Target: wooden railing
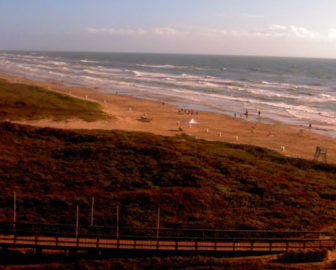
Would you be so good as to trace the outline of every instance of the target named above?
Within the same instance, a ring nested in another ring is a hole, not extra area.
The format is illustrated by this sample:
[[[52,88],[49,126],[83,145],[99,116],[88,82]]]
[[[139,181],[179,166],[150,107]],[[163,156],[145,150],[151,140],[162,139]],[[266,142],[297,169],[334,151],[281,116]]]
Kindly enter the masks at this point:
[[[120,238],[102,237],[92,237],[82,236],[74,237],[58,235],[54,236],[24,235],[26,236],[12,235],[0,235],[0,246],[7,247],[27,248],[28,247],[46,249],[81,249],[88,250],[97,249],[101,250],[114,249],[152,250],[158,250],[197,251],[249,251],[280,252],[295,249],[310,249],[335,248],[336,244],[336,240],[332,239],[242,239],[226,239],[206,240],[195,239],[159,238],[160,239],[144,237],[130,238],[124,237]]]

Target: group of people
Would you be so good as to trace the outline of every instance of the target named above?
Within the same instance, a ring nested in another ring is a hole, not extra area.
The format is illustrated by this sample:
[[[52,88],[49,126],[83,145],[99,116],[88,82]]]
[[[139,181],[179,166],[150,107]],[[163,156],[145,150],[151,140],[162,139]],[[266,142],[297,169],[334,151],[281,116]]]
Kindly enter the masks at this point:
[[[249,115],[249,111],[246,109],[247,110],[243,113],[240,113],[240,118],[243,118],[243,114],[244,115],[246,119],[247,119]],[[258,111],[258,119],[262,118],[261,117],[261,111]],[[234,113],[234,118],[238,117],[237,116],[237,114],[235,111]]]
[[[186,109],[180,108],[178,111],[179,114],[189,114],[194,115],[192,114],[198,115],[199,112],[197,111]]]

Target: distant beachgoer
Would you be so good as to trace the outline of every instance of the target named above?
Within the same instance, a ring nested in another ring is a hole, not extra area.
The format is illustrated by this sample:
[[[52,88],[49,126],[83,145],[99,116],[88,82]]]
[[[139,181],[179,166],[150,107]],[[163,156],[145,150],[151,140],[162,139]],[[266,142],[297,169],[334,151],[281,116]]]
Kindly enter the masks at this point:
[[[258,111],[258,117],[260,120],[261,113],[262,112]]]
[[[311,129],[312,128],[312,124],[310,123],[309,122],[308,128]]]
[[[246,108],[245,117],[248,118],[248,110]]]

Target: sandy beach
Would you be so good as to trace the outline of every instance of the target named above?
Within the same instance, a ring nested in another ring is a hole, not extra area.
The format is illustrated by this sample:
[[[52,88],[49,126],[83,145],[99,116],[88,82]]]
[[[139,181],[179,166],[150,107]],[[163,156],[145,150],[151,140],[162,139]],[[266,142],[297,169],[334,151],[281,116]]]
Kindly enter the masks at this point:
[[[96,89],[69,87],[58,83],[41,81],[35,81],[24,78],[0,74],[0,78],[13,82],[40,86],[52,91],[57,91],[78,98],[85,99],[99,103],[105,112],[113,116],[112,120],[107,121],[87,122],[75,119],[62,122],[55,122],[47,119],[36,121],[21,121],[20,123],[43,127],[49,127],[75,129],[117,129],[131,131],[137,131],[148,132],[159,135],[172,136],[184,134],[195,136],[196,138],[215,141],[222,141],[231,143],[248,144],[260,146],[275,150],[287,156],[309,159],[313,159],[316,147],[318,146],[327,148],[327,159],[328,163],[336,163],[336,139],[326,136],[314,132],[314,126],[310,131],[308,127],[277,124],[266,124],[259,122],[254,122],[244,119],[231,117],[216,113],[199,111],[187,111],[163,102],[153,101],[115,94],[104,93],[100,92]],[[138,121],[145,113],[152,120],[148,122]],[[197,123],[193,124],[189,124],[190,119],[194,119]]]

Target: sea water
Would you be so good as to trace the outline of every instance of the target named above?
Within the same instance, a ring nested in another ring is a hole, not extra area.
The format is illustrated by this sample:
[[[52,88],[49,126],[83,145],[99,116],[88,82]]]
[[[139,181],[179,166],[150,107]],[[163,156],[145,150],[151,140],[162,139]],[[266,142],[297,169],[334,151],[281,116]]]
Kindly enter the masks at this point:
[[[332,136],[336,136],[336,59],[316,59],[206,55],[113,53],[75,52],[36,52],[0,51],[0,68],[2,72],[39,80],[53,80],[68,85],[92,87],[100,91],[122,94],[149,99],[164,101],[184,108],[210,111],[239,116],[248,110],[250,120],[257,120],[259,110],[261,114],[261,121],[269,119],[287,124],[298,124],[306,126],[310,123],[321,131]]]

